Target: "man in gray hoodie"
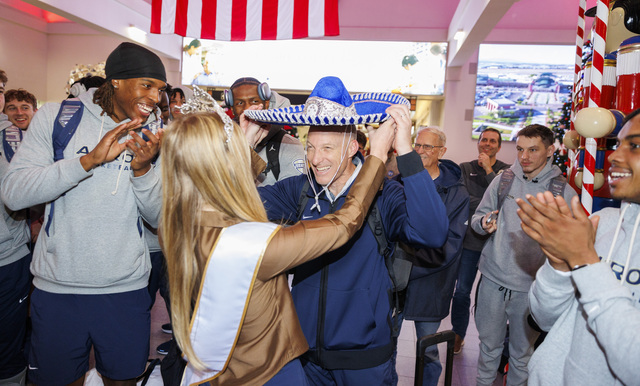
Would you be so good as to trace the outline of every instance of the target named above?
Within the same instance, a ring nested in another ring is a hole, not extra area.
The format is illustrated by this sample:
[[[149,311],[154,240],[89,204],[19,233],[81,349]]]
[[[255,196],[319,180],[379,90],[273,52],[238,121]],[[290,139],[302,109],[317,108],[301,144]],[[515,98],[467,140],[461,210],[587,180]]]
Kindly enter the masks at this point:
[[[554,150],[552,130],[540,125],[529,125],[517,133],[517,162],[492,181],[472,218],[472,229],[480,234],[492,234],[483,248],[479,266],[482,276],[477,295],[476,325],[479,333],[480,349],[477,372],[477,385],[491,385],[496,377],[507,327],[509,322],[509,371],[507,379],[507,385],[525,385],[527,381],[527,366],[537,334],[527,323],[528,308],[527,295],[537,270],[544,262],[544,255],[536,243],[520,229],[520,221],[517,214],[516,198],[523,198],[527,195],[550,190],[553,184],[559,185],[561,194],[568,200],[577,194],[566,183],[559,168],[551,163]]]
[[[550,331],[543,343],[536,351],[529,362],[530,385],[637,385],[640,379],[640,327],[640,256],[638,249],[640,214],[640,110],[635,110],[625,119],[626,123],[618,135],[618,147],[609,157],[609,184],[612,197],[623,202],[621,208],[606,208],[588,218],[581,208],[577,197],[572,200],[573,217],[566,201],[548,194],[527,198],[534,207],[518,199],[523,230],[541,245],[547,256],[547,261],[538,272],[529,294],[532,315],[543,330]]]
[[[33,331],[28,365],[30,380],[36,384],[81,384],[89,367],[89,354],[92,346],[95,352],[96,367],[106,385],[134,385],[136,376],[144,371],[148,354],[150,313],[147,286],[150,267],[149,254],[143,231],[142,220],[157,227],[161,203],[160,173],[151,162],[158,152],[161,134],[156,106],[166,81],[165,69],[159,57],[145,48],[131,43],[122,43],[108,57],[105,68],[107,82],[99,88],[80,94],[76,110],[61,110],[60,104],[46,104],[35,115],[21,145],[1,183],[0,191],[3,202],[14,211],[46,202],[45,224],[35,247],[31,268],[35,288],[31,302]],[[68,129],[70,140],[62,145],[59,126]],[[145,124],[140,135],[133,132]]]

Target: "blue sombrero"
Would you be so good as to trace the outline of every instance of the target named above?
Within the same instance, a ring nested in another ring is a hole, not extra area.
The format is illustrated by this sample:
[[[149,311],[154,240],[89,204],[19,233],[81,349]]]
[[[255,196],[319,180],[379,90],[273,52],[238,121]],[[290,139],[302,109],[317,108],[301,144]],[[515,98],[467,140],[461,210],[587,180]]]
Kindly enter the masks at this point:
[[[245,115],[249,118],[259,122],[283,124],[297,126],[301,125],[320,126],[339,126],[355,124],[377,123],[385,120],[390,116],[384,111],[393,104],[404,104],[409,106],[410,102],[401,95],[389,93],[364,93],[351,96],[348,92],[340,79],[336,77],[325,77],[320,79],[304,105],[298,105],[280,109],[266,110],[245,110]]]

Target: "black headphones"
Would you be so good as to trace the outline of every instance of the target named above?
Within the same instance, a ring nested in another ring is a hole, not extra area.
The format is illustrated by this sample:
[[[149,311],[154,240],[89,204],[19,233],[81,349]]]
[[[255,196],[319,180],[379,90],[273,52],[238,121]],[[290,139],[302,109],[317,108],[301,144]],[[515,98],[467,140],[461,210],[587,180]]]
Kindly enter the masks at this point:
[[[257,79],[249,77],[243,77],[236,80],[228,90],[224,90],[224,99],[225,103],[228,108],[232,108],[233,104],[233,95],[232,90],[239,86],[247,84],[253,84],[257,86],[257,90],[259,98],[265,102],[270,100],[272,94],[270,88],[266,82],[259,82]]]

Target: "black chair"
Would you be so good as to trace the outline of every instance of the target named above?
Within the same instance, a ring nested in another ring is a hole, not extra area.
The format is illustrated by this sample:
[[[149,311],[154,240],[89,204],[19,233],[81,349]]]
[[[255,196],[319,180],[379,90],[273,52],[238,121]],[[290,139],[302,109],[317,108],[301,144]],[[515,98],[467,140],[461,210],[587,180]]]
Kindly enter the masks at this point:
[[[424,356],[427,348],[435,344],[447,342],[447,352],[445,368],[445,386],[450,386],[452,383],[452,377],[453,355],[455,336],[455,332],[448,330],[425,336],[419,338],[416,345],[416,361],[414,383],[415,386],[422,386],[423,380],[423,372],[425,364],[425,360]]]

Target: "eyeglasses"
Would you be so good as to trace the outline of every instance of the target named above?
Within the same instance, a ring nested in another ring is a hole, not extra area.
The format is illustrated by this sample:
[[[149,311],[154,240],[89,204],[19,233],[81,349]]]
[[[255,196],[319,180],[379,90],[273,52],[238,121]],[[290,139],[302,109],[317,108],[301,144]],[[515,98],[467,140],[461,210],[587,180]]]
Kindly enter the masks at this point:
[[[425,151],[428,152],[430,152],[434,150],[434,148],[441,148],[445,146],[435,146],[427,144],[423,144],[415,143],[413,147],[417,150],[421,148]]]

